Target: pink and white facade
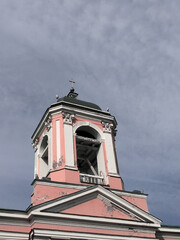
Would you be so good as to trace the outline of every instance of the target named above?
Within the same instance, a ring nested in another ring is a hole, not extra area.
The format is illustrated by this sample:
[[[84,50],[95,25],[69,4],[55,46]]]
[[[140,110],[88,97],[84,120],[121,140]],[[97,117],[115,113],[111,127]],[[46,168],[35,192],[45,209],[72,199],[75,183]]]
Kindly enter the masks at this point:
[[[161,226],[161,220],[151,215],[148,210],[147,201],[147,195],[139,192],[128,192],[124,189],[122,180],[119,174],[115,147],[116,119],[108,112],[102,111],[97,105],[79,100],[77,99],[77,95],[72,88],[68,96],[59,99],[47,109],[36,129],[32,137],[35,154],[35,165],[33,185],[33,193],[31,197],[31,205],[26,211],[10,210],[5,209],[0,211],[0,239],[28,240],[35,239],[83,239],[92,240],[96,239],[109,240],[119,239],[126,240],[139,240],[162,239],[160,240],[180,239],[180,227]]]

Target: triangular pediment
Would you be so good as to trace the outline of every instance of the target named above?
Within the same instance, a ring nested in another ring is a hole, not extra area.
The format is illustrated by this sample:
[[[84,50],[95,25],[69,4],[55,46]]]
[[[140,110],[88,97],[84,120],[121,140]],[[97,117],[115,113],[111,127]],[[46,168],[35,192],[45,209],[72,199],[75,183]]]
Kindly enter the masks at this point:
[[[140,221],[140,219],[133,214],[132,214],[128,211],[126,211],[123,207],[119,206],[111,201],[110,199],[99,193],[95,193],[90,196],[89,195],[87,200],[87,196],[82,197],[81,199],[77,199],[73,201],[69,202],[69,204],[64,204],[51,208],[46,211],[51,212],[56,212],[68,214],[72,214],[88,216],[99,217],[119,218],[120,219],[133,220]]]
[[[159,224],[161,221],[136,206],[110,191],[106,189],[101,186],[97,186],[95,187],[91,187],[85,190],[82,190],[72,194],[48,202],[42,206],[37,207],[36,212],[50,213],[55,214],[61,214],[81,216],[115,219],[125,220],[132,221],[148,223],[154,223]]]

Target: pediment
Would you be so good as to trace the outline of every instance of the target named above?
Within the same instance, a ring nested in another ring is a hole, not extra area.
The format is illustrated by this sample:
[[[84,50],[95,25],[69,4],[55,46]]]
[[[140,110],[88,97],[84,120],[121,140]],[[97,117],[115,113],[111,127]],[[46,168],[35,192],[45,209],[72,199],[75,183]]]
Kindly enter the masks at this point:
[[[37,208],[36,211],[40,212],[56,214],[66,214],[80,216],[97,217],[113,219],[117,219],[140,222],[149,223],[154,223],[159,224],[161,221],[153,216],[117,195],[99,185],[95,187],[89,187],[88,189],[79,191],[75,193],[53,200]]]
[[[68,214],[73,214],[87,216],[99,217],[114,218],[140,221],[140,219],[133,214],[132,214],[128,211],[126,211],[123,207],[119,206],[111,201],[106,197],[101,194],[96,193],[91,196],[88,196],[92,199],[87,199],[86,197],[79,199],[68,204],[68,207],[65,203],[65,205],[56,206],[58,207],[47,210],[57,212]]]

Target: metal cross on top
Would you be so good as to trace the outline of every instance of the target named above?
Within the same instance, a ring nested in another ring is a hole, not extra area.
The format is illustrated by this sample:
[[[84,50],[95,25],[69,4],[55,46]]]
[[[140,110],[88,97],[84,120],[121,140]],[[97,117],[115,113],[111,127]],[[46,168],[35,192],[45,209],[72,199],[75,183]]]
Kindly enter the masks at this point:
[[[69,81],[71,84],[72,89],[73,88],[75,81],[71,80]]]

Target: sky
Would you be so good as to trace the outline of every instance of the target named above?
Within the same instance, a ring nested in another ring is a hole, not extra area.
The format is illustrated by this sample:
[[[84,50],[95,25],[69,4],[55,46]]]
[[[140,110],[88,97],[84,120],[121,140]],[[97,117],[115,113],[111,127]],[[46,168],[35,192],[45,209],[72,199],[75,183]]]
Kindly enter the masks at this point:
[[[69,80],[73,79],[75,83],[75,89],[78,94],[79,99],[96,103],[105,111],[108,106],[111,114],[115,116],[118,123],[116,141],[116,145],[120,174],[123,179],[126,191],[140,190],[148,194],[148,204],[150,213],[163,220],[163,224],[172,225],[180,225],[180,110],[180,4],[179,0],[87,0],[0,0],[0,137],[0,208],[26,209],[30,203],[30,196],[33,190],[31,184],[33,179],[34,163],[34,153],[31,143],[31,136],[46,109],[56,101],[56,94],[62,97],[68,94],[70,87]]]

